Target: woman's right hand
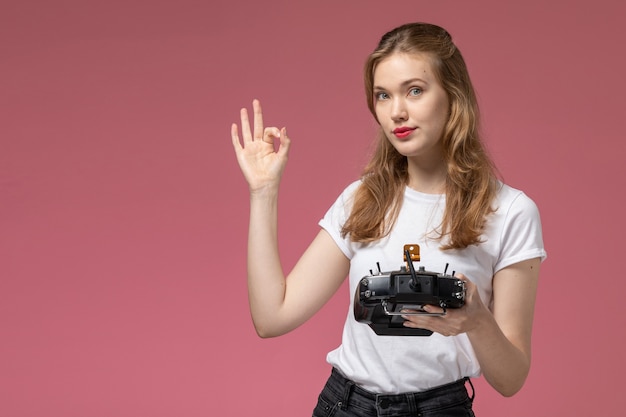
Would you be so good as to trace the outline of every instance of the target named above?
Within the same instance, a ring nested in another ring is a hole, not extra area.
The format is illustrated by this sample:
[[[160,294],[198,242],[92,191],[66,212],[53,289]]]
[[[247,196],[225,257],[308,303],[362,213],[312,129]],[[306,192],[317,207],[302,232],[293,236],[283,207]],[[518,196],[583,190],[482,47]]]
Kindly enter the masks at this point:
[[[274,127],[264,128],[260,103],[253,100],[254,120],[252,133],[246,108],[241,110],[241,132],[234,123],[231,130],[233,144],[240,167],[250,187],[250,217],[248,239],[247,275],[250,310],[256,331],[262,337],[272,337],[287,333],[303,323],[322,307],[341,285],[348,273],[350,262],[328,233],[322,229],[291,271],[286,276],[281,263],[278,242],[278,186],[286,164],[290,141],[284,128],[280,130]],[[324,263],[324,279],[320,279],[317,266]]]
[[[275,127],[264,128],[261,106],[258,100],[253,100],[254,123],[252,132],[250,125],[247,109],[242,108],[240,112],[241,122],[241,133],[243,137],[243,146],[240,140],[237,123],[233,123],[231,127],[231,135],[238,162],[250,189],[251,193],[261,192],[265,190],[277,191],[283,171],[286,165],[290,142],[286,132],[286,128],[279,129]],[[277,139],[280,143],[276,151],[274,143]]]

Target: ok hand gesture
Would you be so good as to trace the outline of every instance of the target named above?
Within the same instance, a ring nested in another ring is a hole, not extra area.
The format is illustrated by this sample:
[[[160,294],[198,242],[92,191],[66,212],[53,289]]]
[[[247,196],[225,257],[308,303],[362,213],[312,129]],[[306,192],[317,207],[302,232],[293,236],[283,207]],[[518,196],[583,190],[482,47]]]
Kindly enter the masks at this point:
[[[254,123],[252,132],[250,125],[247,109],[242,108],[240,112],[241,122],[241,131],[243,138],[243,146],[240,140],[237,123],[232,123],[231,130],[232,141],[240,167],[252,193],[258,192],[270,189],[276,191],[278,187],[282,174],[286,165],[290,142],[285,128],[268,127],[264,129],[261,106],[258,100],[253,100]],[[274,143],[279,139],[279,145],[276,151]]]

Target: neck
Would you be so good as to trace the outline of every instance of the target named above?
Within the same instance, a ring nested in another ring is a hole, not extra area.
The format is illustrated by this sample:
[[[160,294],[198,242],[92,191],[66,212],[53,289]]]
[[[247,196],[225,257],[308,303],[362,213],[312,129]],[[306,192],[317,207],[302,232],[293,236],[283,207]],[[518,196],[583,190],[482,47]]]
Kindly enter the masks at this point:
[[[409,158],[408,163],[408,186],[417,191],[428,194],[444,194],[445,192],[447,176],[447,171],[445,163],[441,160],[427,163],[418,163]]]

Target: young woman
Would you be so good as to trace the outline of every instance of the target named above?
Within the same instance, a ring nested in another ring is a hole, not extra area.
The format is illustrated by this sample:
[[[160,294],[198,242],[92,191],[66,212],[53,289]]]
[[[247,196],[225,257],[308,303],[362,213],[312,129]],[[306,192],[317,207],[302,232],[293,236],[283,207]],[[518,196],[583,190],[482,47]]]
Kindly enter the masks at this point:
[[[264,127],[260,102],[253,101],[254,120],[251,128],[246,108],[240,111],[242,143],[236,123],[230,129],[237,158],[249,186],[251,206],[248,251],[248,278],[250,306],[255,327],[260,337],[273,337],[292,331],[318,311],[349,275],[352,298],[359,280],[379,263],[383,271],[397,270],[403,263],[403,245],[419,244],[422,263],[428,270],[442,271],[447,263],[466,284],[465,305],[439,316],[405,315],[404,327],[434,330],[430,337],[378,336],[368,325],[355,321],[351,300],[340,347],[329,353],[327,360],[334,368],[314,411],[314,416],[434,415],[439,416],[473,415],[465,381],[482,374],[501,395],[512,396],[522,387],[529,371],[531,356],[531,330],[540,262],[545,258],[539,215],[535,204],[523,193],[499,182],[478,135],[478,109],[475,94],[462,56],[445,30],[432,24],[416,23],[404,25],[385,34],[365,65],[366,102],[381,128],[377,148],[361,179],[347,187],[320,222],[321,230],[287,277],[281,267],[277,242],[277,195],[291,142],[285,128]],[[439,306],[430,305],[423,308],[429,313],[444,313]],[[317,274],[322,263],[326,274]]]

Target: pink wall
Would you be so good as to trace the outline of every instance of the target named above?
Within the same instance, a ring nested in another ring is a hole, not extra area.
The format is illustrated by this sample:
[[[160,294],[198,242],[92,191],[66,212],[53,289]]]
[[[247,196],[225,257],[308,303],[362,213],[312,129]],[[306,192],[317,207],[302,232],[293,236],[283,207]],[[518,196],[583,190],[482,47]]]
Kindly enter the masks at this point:
[[[285,266],[290,268],[317,230],[317,221],[347,183],[356,178],[365,160],[374,127],[363,100],[360,66],[383,32],[406,21],[429,21],[447,27],[464,53],[480,97],[488,145],[508,184],[524,189],[540,206],[549,258],[543,266],[534,333],[534,366],[524,389],[515,397],[504,400],[479,379],[476,409],[479,416],[617,416],[626,368],[624,349],[625,306],[623,196],[626,149],[623,131],[625,84],[623,1],[371,1],[262,2],[192,1],[3,1],[0,11],[0,416],[108,416],[309,415],[329,371],[324,354],[338,344],[347,301],[345,289],[309,323],[283,338],[262,341],[254,333],[247,308],[244,256],[247,220],[247,191],[230,146],[229,128],[241,107],[260,97],[268,125],[287,125],[294,144],[281,195],[281,240]]]

